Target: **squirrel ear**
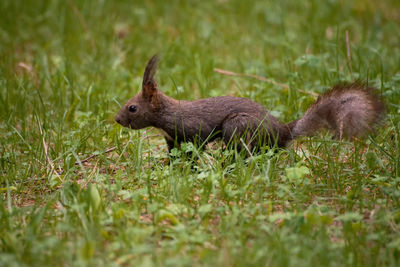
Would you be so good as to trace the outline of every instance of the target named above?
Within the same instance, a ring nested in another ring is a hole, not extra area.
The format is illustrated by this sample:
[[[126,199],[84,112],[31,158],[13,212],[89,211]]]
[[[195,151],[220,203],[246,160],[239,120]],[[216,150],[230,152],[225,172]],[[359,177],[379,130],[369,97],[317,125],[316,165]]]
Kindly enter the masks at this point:
[[[148,83],[142,86],[142,94],[145,99],[151,102],[151,100],[153,97],[153,96],[157,94],[157,84],[152,82],[150,83]]]
[[[145,100],[146,99],[154,108],[159,108],[160,104],[158,93],[158,87],[156,82],[154,78],[159,60],[159,56],[155,55],[148,61],[143,77],[142,88],[142,94]]]
[[[143,77],[142,88],[144,98],[150,100],[152,97],[157,91],[157,84],[154,78],[155,73],[158,65],[159,59],[157,55],[154,55],[149,61],[147,64]]]

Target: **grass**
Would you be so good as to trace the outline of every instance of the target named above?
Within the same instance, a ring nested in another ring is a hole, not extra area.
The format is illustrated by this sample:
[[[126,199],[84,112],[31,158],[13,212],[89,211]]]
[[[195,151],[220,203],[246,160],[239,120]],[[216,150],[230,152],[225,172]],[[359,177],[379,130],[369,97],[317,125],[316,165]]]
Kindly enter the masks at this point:
[[[400,43],[400,2],[396,0],[309,1],[84,1],[66,0],[20,1],[2,0],[0,7],[0,266],[74,265],[170,265],[279,266],[400,265]],[[114,117],[121,105],[138,91],[146,61],[157,52],[163,56],[158,77],[163,92],[176,98],[187,99],[223,95],[248,97],[268,107],[274,115],[286,122],[299,118],[316,98],[307,92],[320,93],[338,82],[360,79],[376,85],[387,102],[387,119],[374,135],[353,142],[334,142],[327,133],[297,140],[288,148],[275,153],[266,152],[247,159],[234,159],[234,151],[222,149],[220,142],[203,152],[190,143],[175,151],[170,161],[164,140],[153,130],[130,131],[114,124]],[[225,76],[215,72],[214,68],[266,77],[289,85],[290,89],[249,78]],[[187,151],[199,158],[193,167]],[[346,30],[349,36],[350,60],[346,46]],[[86,162],[75,164],[93,154],[97,155]]]

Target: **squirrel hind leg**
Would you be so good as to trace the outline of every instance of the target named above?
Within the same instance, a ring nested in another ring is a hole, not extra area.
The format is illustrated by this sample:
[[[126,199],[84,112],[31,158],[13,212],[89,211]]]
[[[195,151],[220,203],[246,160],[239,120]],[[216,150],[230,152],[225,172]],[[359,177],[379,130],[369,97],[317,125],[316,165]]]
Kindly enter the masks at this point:
[[[257,150],[261,147],[267,145],[271,147],[275,145],[282,147],[287,143],[286,139],[281,142],[280,141],[285,135],[279,136],[277,126],[273,124],[273,121],[262,121],[248,114],[242,113],[231,115],[224,121],[221,128],[223,139],[226,145],[235,145],[238,151],[245,149],[250,155],[253,150]],[[289,127],[286,132],[286,135],[289,135]]]
[[[236,146],[236,150],[240,151],[244,148],[243,145],[246,145],[250,152],[252,147],[251,142],[251,136],[249,130],[249,117],[244,114],[235,114],[230,116],[223,122],[222,127],[222,136],[224,141],[227,146],[232,145]]]

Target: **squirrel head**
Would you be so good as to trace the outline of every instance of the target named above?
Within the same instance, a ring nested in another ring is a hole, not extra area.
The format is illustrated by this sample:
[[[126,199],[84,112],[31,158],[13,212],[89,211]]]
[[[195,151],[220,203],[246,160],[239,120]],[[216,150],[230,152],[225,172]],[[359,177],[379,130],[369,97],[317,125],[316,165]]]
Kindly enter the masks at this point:
[[[125,127],[128,127],[132,129],[141,129],[152,125],[154,120],[162,107],[162,93],[158,90],[156,81],[154,79],[155,74],[159,59],[157,55],[154,55],[147,64],[143,77],[142,90],[138,94],[129,100],[126,104],[122,106],[115,119],[120,124]]]

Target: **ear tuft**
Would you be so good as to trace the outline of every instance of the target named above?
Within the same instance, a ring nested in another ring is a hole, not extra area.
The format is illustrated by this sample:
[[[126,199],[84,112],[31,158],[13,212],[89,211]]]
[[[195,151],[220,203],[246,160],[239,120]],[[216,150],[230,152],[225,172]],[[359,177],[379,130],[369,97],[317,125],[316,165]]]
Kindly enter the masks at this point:
[[[151,105],[154,109],[158,109],[162,106],[161,105],[160,97],[158,93],[158,87],[156,82],[154,78],[157,68],[159,60],[159,59],[158,55],[154,55],[149,61],[147,64],[143,77],[142,88],[143,96]]]
[[[144,73],[142,86],[143,94],[146,98],[150,98],[154,94],[157,89],[157,84],[154,78],[157,68],[159,60],[159,57],[155,54],[148,62]]]

